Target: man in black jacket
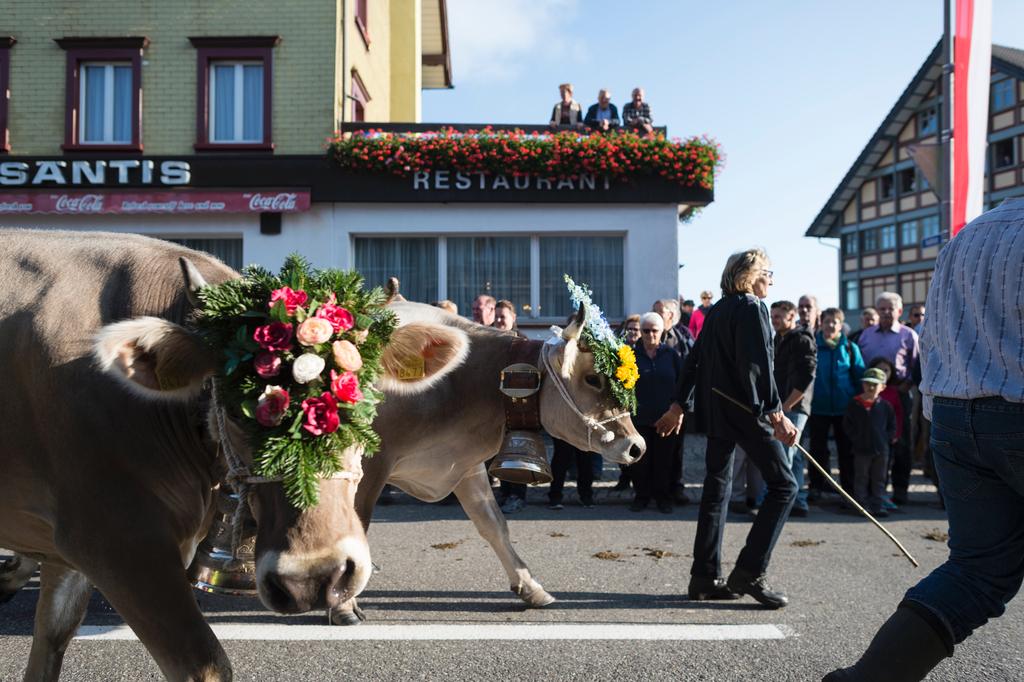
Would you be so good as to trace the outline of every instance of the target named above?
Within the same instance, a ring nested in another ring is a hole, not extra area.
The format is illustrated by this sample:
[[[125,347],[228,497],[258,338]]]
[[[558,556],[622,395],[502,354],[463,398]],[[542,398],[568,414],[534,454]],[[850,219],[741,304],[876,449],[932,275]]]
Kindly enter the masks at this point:
[[[771,589],[765,574],[770,557],[796,496],[796,487],[785,448],[794,444],[798,431],[784,414],[773,375],[773,352],[768,312],[760,299],[765,297],[772,278],[766,254],[758,248],[731,255],[722,276],[723,297],[711,308],[681,377],[677,400],[655,426],[659,433],[674,433],[681,425],[685,407],[693,406],[696,418],[706,424],[708,439],[706,458],[707,471],[700,506],[689,589],[690,600],[735,598],[739,594],[748,594],[770,609],[783,607],[789,602],[785,594]],[[767,493],[728,581],[721,579],[721,545],[724,532],[725,502],[731,479],[735,445],[740,444],[766,480]]]
[[[792,302],[784,300],[773,303],[771,307],[771,321],[776,333],[774,341],[775,357],[774,377],[782,403],[783,411],[798,431],[797,442],[809,417],[817,362],[817,349],[813,333],[798,323],[796,306]],[[787,449],[798,492],[797,499],[791,511],[792,516],[806,517],[809,513],[807,493],[803,491],[805,457],[795,444]]]

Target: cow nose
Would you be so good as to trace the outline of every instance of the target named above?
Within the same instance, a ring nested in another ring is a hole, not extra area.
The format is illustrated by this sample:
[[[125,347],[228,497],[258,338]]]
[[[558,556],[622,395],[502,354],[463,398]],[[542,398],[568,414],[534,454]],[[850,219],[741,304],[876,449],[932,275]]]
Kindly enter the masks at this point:
[[[325,585],[326,591],[325,597],[329,609],[335,609],[343,603],[356,596],[359,590],[358,586],[359,580],[357,576],[358,572],[356,564],[352,559],[347,559],[330,577]]]
[[[641,447],[640,445],[634,444],[631,445],[629,454],[633,461],[634,462],[638,461],[645,453],[645,447]]]
[[[263,579],[263,592],[270,607],[279,613],[302,613],[341,603],[339,599],[347,590],[351,583],[346,577],[354,573],[354,563],[351,571],[348,567],[352,562],[348,561],[331,572],[299,578],[285,575],[275,572],[268,572]]]

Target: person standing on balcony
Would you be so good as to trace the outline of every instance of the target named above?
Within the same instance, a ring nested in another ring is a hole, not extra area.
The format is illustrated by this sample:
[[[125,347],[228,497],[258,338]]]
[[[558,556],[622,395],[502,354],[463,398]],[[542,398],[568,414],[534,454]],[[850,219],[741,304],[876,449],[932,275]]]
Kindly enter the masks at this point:
[[[570,83],[559,84],[559,89],[561,98],[560,102],[555,104],[549,125],[553,128],[576,128],[582,126],[583,113],[581,105],[573,99],[574,86]]]
[[[587,112],[584,123],[594,130],[601,132],[607,132],[617,129],[621,124],[617,107],[611,103],[611,92],[607,89],[600,89],[598,95],[598,102],[590,106]]]
[[[639,87],[633,88],[631,102],[627,103],[623,108],[623,122],[625,127],[639,134],[645,135],[653,132],[653,121],[650,106],[644,99],[644,90]]]

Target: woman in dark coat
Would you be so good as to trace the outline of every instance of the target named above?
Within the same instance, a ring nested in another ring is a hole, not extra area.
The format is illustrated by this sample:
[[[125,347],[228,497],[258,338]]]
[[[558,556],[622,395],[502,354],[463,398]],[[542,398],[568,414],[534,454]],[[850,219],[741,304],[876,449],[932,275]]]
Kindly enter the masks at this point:
[[[653,497],[660,512],[670,514],[673,510],[672,494],[674,456],[678,448],[679,438],[678,434],[658,435],[654,425],[668,409],[675,397],[681,370],[680,354],[661,341],[665,325],[661,314],[650,312],[641,317],[641,338],[634,346],[639,374],[636,385],[637,413],[632,421],[647,445],[647,451],[639,461],[630,467],[630,475],[634,483],[635,495],[630,511],[643,511]]]
[[[762,301],[773,279],[766,254],[758,248],[731,255],[722,276],[722,297],[711,309],[685,366],[676,401],[656,425],[658,433],[673,432],[681,426],[683,408],[692,409],[707,429],[706,474],[698,519],[689,592],[690,600],[735,598],[746,593],[770,609],[784,607],[789,601],[784,594],[770,589],[765,574],[770,557],[798,492],[784,449],[795,441],[797,431],[783,413],[773,374],[773,352],[769,314]],[[727,581],[721,578],[721,545],[724,532],[726,501],[730,486],[735,445],[739,444],[762,473],[768,491],[732,572]]]

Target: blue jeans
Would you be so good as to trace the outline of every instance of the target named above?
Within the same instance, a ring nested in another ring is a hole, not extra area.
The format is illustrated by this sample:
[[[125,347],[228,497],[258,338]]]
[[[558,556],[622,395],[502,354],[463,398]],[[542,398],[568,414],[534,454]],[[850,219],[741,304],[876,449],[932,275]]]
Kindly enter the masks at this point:
[[[785,416],[793,423],[798,432],[796,442],[793,446],[784,449],[789,460],[792,473],[797,485],[797,497],[793,507],[808,510],[808,492],[804,490],[805,470],[805,458],[802,452],[797,446],[802,436],[804,428],[808,420],[808,415],[803,413],[785,412]],[[763,501],[767,489],[763,487],[757,499],[759,506]]]
[[[949,517],[949,559],[906,593],[905,600],[927,608],[947,627],[954,642],[959,643],[990,619],[1003,615],[1006,605],[1017,593],[1024,579],[1024,404],[989,398],[968,401],[936,398],[934,403],[932,429],[930,442]]]

